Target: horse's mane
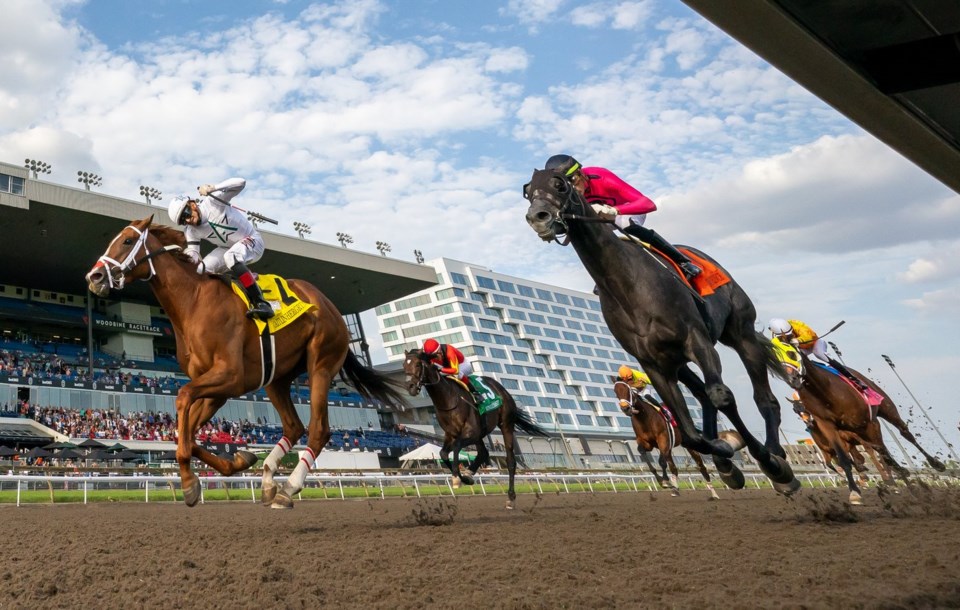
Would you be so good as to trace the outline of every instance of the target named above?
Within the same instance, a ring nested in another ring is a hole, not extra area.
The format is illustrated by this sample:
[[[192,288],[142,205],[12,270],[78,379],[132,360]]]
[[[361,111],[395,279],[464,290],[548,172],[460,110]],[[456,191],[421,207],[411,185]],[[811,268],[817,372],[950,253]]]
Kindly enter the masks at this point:
[[[169,245],[178,245],[182,249],[186,247],[186,238],[183,232],[165,225],[155,224],[150,224],[149,229],[150,233],[157,237],[164,246]]]

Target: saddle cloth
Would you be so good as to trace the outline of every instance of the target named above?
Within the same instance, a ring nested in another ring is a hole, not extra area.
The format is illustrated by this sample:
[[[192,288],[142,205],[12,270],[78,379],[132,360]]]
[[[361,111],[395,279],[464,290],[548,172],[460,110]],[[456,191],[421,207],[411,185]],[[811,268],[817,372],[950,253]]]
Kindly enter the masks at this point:
[[[470,384],[474,387],[468,387],[462,380],[455,376],[448,375],[447,377],[459,385],[470,393],[471,397],[479,398],[480,402],[476,405],[479,415],[484,415],[487,413],[495,410],[502,406],[502,398],[489,389],[478,375],[469,375]]]
[[[857,392],[865,402],[871,413],[871,419],[875,418],[876,414],[875,408],[880,405],[884,397],[874,390],[868,387],[865,392],[861,392],[859,388],[851,381],[834,368],[828,365],[815,361],[810,360],[813,364],[837,376],[841,379]]]
[[[302,301],[289,287],[286,280],[279,276],[271,274],[264,274],[257,277],[257,283],[261,290],[265,299],[275,311],[275,315],[267,321],[254,318],[259,334],[263,334],[265,329],[269,328],[269,332],[274,333],[288,325],[302,315],[316,308],[316,305]],[[250,304],[245,292],[235,281],[231,285],[234,291],[249,309]]]

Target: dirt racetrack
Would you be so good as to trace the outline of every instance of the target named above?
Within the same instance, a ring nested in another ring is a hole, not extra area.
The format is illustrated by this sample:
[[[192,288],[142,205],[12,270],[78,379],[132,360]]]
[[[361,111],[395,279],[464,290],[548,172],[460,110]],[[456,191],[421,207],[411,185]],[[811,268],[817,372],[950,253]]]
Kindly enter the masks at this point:
[[[4,543],[0,582],[0,608],[413,608],[780,607],[845,608],[960,607],[960,491],[915,488],[882,498],[874,488],[865,493],[866,506],[854,510],[843,504],[844,489],[805,490],[795,499],[780,498],[770,491],[721,491],[722,501],[708,503],[704,492],[687,492],[677,499],[660,492],[520,496],[517,511],[505,512],[503,496],[487,497],[298,502],[292,511],[269,510],[252,503],[212,503],[191,509],[179,504],[109,504],[0,507],[0,526]]]

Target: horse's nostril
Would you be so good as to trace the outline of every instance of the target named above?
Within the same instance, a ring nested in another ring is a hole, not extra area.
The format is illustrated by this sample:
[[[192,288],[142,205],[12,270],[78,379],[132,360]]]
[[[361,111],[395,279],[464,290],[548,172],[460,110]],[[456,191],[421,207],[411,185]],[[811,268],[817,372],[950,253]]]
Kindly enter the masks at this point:
[[[536,213],[535,217],[537,221],[544,222],[550,219],[552,217],[551,216],[548,212],[544,211],[539,211],[541,212]]]

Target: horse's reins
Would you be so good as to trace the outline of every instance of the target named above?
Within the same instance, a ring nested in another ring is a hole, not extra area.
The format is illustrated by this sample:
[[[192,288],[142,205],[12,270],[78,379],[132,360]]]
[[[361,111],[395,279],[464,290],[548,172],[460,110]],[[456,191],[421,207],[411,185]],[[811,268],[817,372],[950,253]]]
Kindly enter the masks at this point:
[[[421,365],[421,372],[417,379],[418,387],[418,394],[420,388],[427,386],[432,386],[440,384],[443,380],[443,376],[439,372],[436,381],[429,381],[425,379],[427,372],[430,367],[430,363],[418,358]],[[456,403],[449,408],[442,408],[436,405],[436,402],[434,405],[436,409],[443,411],[453,411],[456,407]],[[458,399],[467,402],[463,395],[458,393]]]

